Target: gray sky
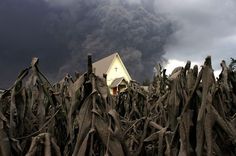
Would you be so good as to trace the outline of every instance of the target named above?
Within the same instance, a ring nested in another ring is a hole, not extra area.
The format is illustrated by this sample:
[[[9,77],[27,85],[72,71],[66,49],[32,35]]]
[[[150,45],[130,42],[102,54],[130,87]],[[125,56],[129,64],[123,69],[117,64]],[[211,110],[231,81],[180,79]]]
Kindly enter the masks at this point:
[[[141,0],[137,1],[131,0],[19,0],[0,0],[0,87],[6,88],[14,82],[19,71],[28,66],[32,57],[38,57],[40,60],[40,70],[52,81],[57,81],[64,77],[68,72],[72,75],[76,71],[83,73],[86,69],[87,54],[92,52],[94,60],[100,59],[114,52],[119,52],[125,64],[133,78],[141,82],[146,79],[150,79],[153,73],[152,70],[156,62],[162,60],[165,53],[164,47],[173,33],[174,23],[163,15],[155,12],[156,8],[154,4],[155,0]]]
[[[86,66],[86,59],[87,53],[93,53],[94,59],[98,59],[118,51],[123,59],[128,69],[135,79],[141,81],[152,76],[152,70],[155,63],[164,61],[163,57],[170,63],[166,66],[170,69],[179,65],[183,65],[187,60],[191,60],[195,64],[201,65],[207,55],[211,55],[214,69],[219,71],[221,59],[225,59],[229,64],[230,56],[235,58],[236,44],[236,0],[19,0],[0,0],[0,88],[8,88],[14,81],[19,71],[28,66],[32,57],[39,57],[40,61],[40,68],[52,81],[56,81],[63,77],[66,72],[83,71]]]
[[[157,0],[156,5],[159,11],[166,14],[170,18],[176,22],[178,26],[177,30],[174,34],[171,42],[166,45],[166,52],[165,57],[168,59],[183,61],[190,60],[198,63],[203,65],[204,58],[208,55],[212,55],[213,67],[215,70],[219,70],[221,60],[224,59],[229,62],[231,56],[235,58],[236,46],[236,0]]]

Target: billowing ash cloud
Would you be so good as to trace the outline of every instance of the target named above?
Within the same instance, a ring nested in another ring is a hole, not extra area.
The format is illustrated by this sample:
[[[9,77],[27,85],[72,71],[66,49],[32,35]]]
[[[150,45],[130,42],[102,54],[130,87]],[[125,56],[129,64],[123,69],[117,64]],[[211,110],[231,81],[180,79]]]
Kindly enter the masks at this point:
[[[68,54],[67,49],[67,44],[64,43],[56,38],[48,29],[48,25],[49,15],[52,11],[48,4],[41,0],[0,0],[0,88],[7,88],[15,80],[18,73],[23,69],[29,65],[33,56],[36,56],[40,58],[40,65],[42,70],[47,73],[48,76],[54,76],[58,68],[63,65]]]
[[[58,38],[69,39],[67,40],[71,53],[71,57],[67,62],[59,71],[62,73],[76,69],[84,69],[86,61],[85,62],[87,53],[92,53],[96,58],[100,58],[116,51],[120,52],[121,56],[128,68],[134,78],[141,80],[141,74],[142,78],[149,77],[150,78],[154,63],[161,60],[164,53],[164,46],[172,32],[172,24],[161,15],[156,14],[151,5],[146,4],[151,2],[140,1],[139,3],[135,2],[118,0],[101,0],[97,1],[93,0],[80,0],[76,1],[70,1],[69,4],[61,3],[65,1],[58,2],[50,1],[52,6],[58,6],[62,5],[61,7],[63,11],[53,16],[53,30],[60,32]]]
[[[131,74],[134,78],[141,81],[152,76],[153,65],[157,62],[163,60],[164,51],[164,47],[173,31],[173,27],[172,22],[156,11],[154,3],[155,0],[141,0],[137,1],[131,0],[36,0],[21,0],[21,3],[17,0],[2,0],[0,6],[0,20],[4,19],[0,26],[0,30],[4,35],[0,35],[0,70],[4,75],[0,77],[0,87],[9,83],[9,77],[15,76],[14,73],[27,64],[32,56],[38,56],[41,60],[42,69],[53,79],[59,78],[67,72],[72,73],[75,71],[84,71],[86,67],[86,59],[88,53],[92,53],[95,60],[118,51],[121,55]]]

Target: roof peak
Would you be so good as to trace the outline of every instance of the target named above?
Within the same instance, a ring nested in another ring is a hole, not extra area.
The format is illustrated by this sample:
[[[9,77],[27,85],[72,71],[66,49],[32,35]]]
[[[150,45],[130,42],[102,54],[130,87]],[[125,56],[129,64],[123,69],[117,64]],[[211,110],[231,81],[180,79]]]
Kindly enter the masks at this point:
[[[116,52],[103,58],[93,63],[93,68],[95,68],[95,74],[97,74],[97,75],[102,77],[103,74],[106,74],[110,66],[110,65],[116,56],[120,57],[118,56],[120,55]]]

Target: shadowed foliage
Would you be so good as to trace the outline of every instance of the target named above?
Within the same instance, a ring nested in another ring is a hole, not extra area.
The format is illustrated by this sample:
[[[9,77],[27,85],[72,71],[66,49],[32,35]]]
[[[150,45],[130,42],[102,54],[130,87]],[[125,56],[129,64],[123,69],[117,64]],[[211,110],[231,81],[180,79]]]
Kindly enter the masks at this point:
[[[110,95],[105,79],[97,76],[93,74],[91,57],[88,57],[88,71],[74,78],[69,75],[65,76],[62,80],[52,85],[40,71],[38,67],[38,58],[33,58],[31,65],[20,73],[12,87],[5,91],[0,98],[0,155],[6,156],[11,155],[44,156],[57,155],[78,155],[82,156],[93,155],[135,156],[142,155],[152,156],[193,155],[200,156],[225,155],[234,156],[236,151],[236,115],[235,73],[231,67],[226,66],[225,60],[221,62],[222,71],[219,78],[215,79],[211,63],[211,57],[207,57],[200,71],[197,66],[190,68],[191,61],[187,62],[185,67],[177,67],[168,77],[165,72],[160,65],[156,66],[157,71],[155,76],[149,87],[149,92],[145,91],[137,82],[131,82],[126,90],[115,97]]]

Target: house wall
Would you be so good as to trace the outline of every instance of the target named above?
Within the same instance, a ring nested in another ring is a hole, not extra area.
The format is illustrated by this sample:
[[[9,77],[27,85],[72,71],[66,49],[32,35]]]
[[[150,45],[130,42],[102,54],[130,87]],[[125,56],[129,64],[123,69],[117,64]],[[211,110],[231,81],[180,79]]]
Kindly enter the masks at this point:
[[[121,62],[120,61],[117,56],[116,57],[113,61],[107,73],[107,85],[110,86],[114,79],[122,77],[124,77],[124,79],[128,82],[130,82],[131,79],[130,79],[129,75],[127,75],[126,71],[123,66]]]

